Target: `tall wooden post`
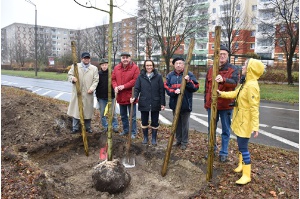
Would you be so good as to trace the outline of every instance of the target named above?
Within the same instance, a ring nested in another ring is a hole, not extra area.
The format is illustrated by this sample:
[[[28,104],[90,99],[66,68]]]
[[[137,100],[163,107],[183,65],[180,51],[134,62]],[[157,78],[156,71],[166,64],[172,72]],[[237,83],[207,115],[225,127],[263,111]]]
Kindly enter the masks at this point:
[[[72,41],[71,43],[72,53],[73,63],[75,76],[77,80],[75,84],[76,86],[77,96],[80,118],[81,127],[83,140],[85,153],[86,153],[86,156],[88,156],[88,144],[86,132],[84,121],[84,115],[83,108],[82,95],[80,85],[80,81],[79,76],[77,63],[76,48],[75,41]]]
[[[165,176],[166,174],[168,164],[170,157],[172,146],[174,138],[174,134],[175,134],[178,123],[178,120],[181,108],[183,97],[186,85],[186,82],[184,78],[188,73],[188,71],[190,63],[192,57],[192,53],[194,48],[194,44],[195,42],[194,38],[191,38],[190,43],[189,49],[188,51],[187,58],[185,62],[185,66],[184,71],[182,78],[180,90],[180,93],[178,97],[176,107],[173,121],[171,129],[171,135],[169,138],[163,165],[161,173],[162,176]]]
[[[209,181],[211,180],[213,172],[214,149],[215,141],[215,136],[216,127],[215,129],[216,124],[217,106],[217,101],[218,97],[217,94],[218,84],[215,80],[215,79],[219,72],[219,61],[220,43],[221,27],[216,25],[215,30],[214,53],[213,69],[212,86],[212,97],[210,123],[210,131],[208,152],[207,169],[206,180]]]

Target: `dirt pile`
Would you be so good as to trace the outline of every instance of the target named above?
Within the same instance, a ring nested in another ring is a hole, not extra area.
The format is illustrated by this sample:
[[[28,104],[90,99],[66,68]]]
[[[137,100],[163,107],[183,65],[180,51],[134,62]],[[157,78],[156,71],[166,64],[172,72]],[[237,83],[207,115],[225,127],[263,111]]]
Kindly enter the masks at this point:
[[[112,194],[96,191],[92,184],[92,170],[99,162],[99,152],[106,142],[106,135],[100,133],[99,114],[96,110],[92,123],[94,134],[88,134],[89,156],[85,155],[81,134],[70,134],[71,120],[66,114],[68,103],[36,95],[24,90],[2,86],[1,93],[1,177],[1,198],[71,198],[78,199],[86,198],[90,199],[97,198],[163,198],[261,198],[299,198],[299,153],[250,143],[248,148],[251,152],[252,168],[252,182],[244,186],[238,186],[234,183],[241,175],[231,171],[237,166],[237,148],[235,139],[230,141],[229,162],[224,164],[219,163],[216,157],[214,164],[213,178],[211,182],[206,183],[206,160],[202,157],[206,155],[207,134],[190,131],[188,148],[184,151],[173,147],[166,177],[162,177],[160,173],[171,128],[167,126],[160,126],[158,137],[158,146],[154,147],[150,146],[145,147],[141,143],[142,139],[140,130],[137,138],[132,143],[130,153],[136,157],[136,167],[127,169],[131,177],[130,186],[121,194]],[[113,158],[120,159],[125,155],[126,139],[114,133],[113,138]],[[217,144],[220,145],[220,139],[217,137]]]
[[[112,195],[107,193],[99,192],[93,187],[92,176],[93,167],[99,163],[99,152],[101,143],[105,143],[106,139],[106,135],[98,133],[88,134],[89,150],[89,156],[85,156],[82,139],[80,134],[70,134],[71,124],[71,120],[66,114],[66,103],[56,101],[52,99],[38,96],[25,91],[11,88],[2,88],[3,92],[2,97],[2,147],[3,159],[2,168],[6,170],[11,161],[16,162],[17,160],[17,173],[24,170],[26,175],[32,174],[31,188],[26,190],[22,189],[14,188],[15,192],[13,196],[17,198],[24,194],[25,190],[28,195],[34,198],[73,198],[121,198],[182,198],[193,193],[199,189],[203,182],[204,176],[202,170],[187,160],[171,161],[168,175],[163,178],[160,173],[164,151],[162,146],[155,148],[151,146],[145,147],[140,144],[140,138],[133,142],[131,151],[136,159],[136,167],[127,170],[131,177],[131,182],[129,186],[123,193]],[[118,135],[114,134],[113,144],[114,158],[122,158],[125,153],[125,138]],[[99,132],[99,126],[94,122],[93,124],[94,132]],[[7,172],[4,177],[9,178],[14,174]],[[3,187],[9,189],[8,181]],[[27,164],[21,168],[18,167],[21,164]],[[95,112],[95,117],[98,117],[97,112]],[[15,174],[17,179],[19,174]],[[28,178],[24,175],[24,179]]]

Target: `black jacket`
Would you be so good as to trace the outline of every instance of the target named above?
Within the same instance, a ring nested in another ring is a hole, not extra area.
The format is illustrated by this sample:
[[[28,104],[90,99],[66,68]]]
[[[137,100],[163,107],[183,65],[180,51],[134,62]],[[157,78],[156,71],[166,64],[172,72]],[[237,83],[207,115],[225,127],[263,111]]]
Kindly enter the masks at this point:
[[[104,71],[100,70],[99,73],[99,80],[96,90],[96,97],[99,99],[108,99],[108,70]],[[114,90],[112,86],[111,94],[112,92],[112,99],[115,98]]]
[[[160,111],[161,109],[161,105],[165,106],[166,102],[165,101],[165,93],[163,80],[161,74],[160,75],[156,69],[155,68],[153,72],[154,74],[150,80],[149,79],[146,74],[146,70],[142,69],[139,76],[136,81],[135,85],[135,89],[134,94],[136,100],[139,96],[138,109],[140,111]]]

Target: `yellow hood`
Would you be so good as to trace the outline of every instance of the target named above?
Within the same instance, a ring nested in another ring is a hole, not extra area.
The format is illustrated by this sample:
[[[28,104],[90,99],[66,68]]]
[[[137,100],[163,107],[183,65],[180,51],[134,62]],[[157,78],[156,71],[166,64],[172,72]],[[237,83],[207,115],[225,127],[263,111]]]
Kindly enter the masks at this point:
[[[265,70],[264,64],[259,60],[258,60],[251,58],[248,62],[246,77],[246,80],[255,80],[259,79],[262,74],[264,73],[264,68]]]

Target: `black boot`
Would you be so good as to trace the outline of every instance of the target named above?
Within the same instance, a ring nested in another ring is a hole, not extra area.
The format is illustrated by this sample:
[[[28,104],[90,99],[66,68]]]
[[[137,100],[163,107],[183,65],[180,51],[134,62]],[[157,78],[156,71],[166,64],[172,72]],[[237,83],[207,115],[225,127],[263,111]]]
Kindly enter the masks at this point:
[[[158,129],[153,129],[152,127],[152,141],[151,141],[153,146],[156,146],[157,144],[157,133]]]
[[[148,128],[142,128],[143,134],[144,135],[144,139],[142,143],[143,144],[148,144]]]

